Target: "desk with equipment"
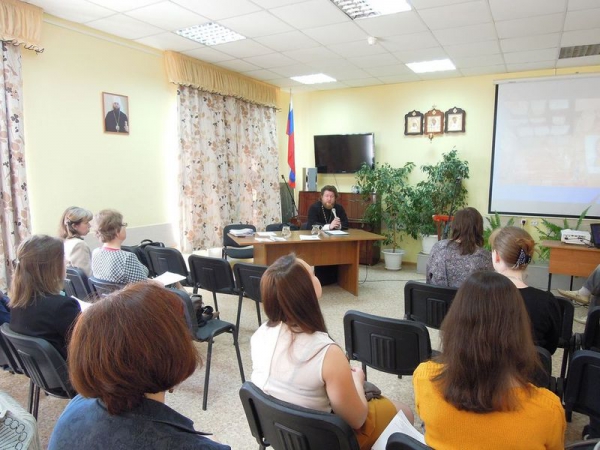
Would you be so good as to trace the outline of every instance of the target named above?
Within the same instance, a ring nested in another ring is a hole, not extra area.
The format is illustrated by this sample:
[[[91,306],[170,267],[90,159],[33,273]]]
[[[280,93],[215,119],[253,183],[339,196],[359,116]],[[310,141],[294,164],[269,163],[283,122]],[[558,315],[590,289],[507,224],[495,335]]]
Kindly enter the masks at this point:
[[[258,236],[244,237],[229,235],[237,244],[245,246],[254,245],[254,263],[264,265],[270,265],[277,259],[292,252],[312,266],[338,265],[338,284],[344,289],[357,296],[358,292],[359,252],[361,242],[383,240],[384,236],[356,229],[349,229],[346,235],[329,235],[321,232],[318,240],[303,240],[300,236],[311,236],[311,231],[293,231],[290,237],[285,240],[276,240],[262,239]],[[277,233],[277,237],[281,237],[281,233]]]
[[[541,245],[550,249],[548,291],[551,288],[552,274],[562,274],[571,276],[570,290],[572,290],[573,276],[587,277],[593,272],[600,263],[600,249],[574,244],[566,244],[559,241],[554,241],[544,240]]]

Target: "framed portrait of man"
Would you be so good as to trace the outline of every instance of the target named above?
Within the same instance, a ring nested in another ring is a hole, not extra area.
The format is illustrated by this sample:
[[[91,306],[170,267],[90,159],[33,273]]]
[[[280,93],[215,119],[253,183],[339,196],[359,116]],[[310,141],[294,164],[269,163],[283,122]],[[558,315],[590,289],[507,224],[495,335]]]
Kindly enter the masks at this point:
[[[465,123],[466,113],[462,108],[454,107],[449,110],[445,112],[445,133],[460,132],[465,132]]]
[[[418,111],[414,110],[405,115],[405,126],[404,135],[423,135],[423,114]]]
[[[431,110],[424,114],[425,134],[431,135],[443,133],[444,119],[444,114],[440,111],[436,109]]]
[[[129,105],[128,97],[123,95],[104,92],[102,94],[104,133],[115,133],[128,135],[130,130]]]

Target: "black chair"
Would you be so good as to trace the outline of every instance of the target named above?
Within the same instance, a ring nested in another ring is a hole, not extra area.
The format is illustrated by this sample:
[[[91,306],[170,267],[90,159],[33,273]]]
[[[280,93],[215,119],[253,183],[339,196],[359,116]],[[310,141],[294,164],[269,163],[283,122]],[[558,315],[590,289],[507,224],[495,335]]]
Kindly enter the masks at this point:
[[[266,394],[251,382],[245,382],[239,392],[240,398],[252,433],[262,450],[271,447],[276,450],[315,450],[319,449],[336,450],[359,450],[359,445],[353,430],[342,418],[334,414],[317,411],[297,406],[280,400]]]
[[[150,246],[146,246],[145,251],[149,262],[153,269],[154,274],[157,276],[167,272],[176,273],[187,278],[180,283],[186,286],[192,286],[191,278],[186,264],[181,252],[174,248]]]
[[[268,232],[271,231],[275,232],[282,231],[283,226],[289,226],[291,231],[298,231],[300,228],[297,226],[292,224],[286,223],[273,223],[268,225],[267,225],[265,230]]]
[[[404,433],[396,432],[391,435],[388,439],[386,446],[386,450],[431,450],[432,448],[418,441],[412,437]]]
[[[195,340],[208,343],[207,355],[205,363],[205,375],[202,407],[203,411],[207,409],[208,390],[212,355],[212,347],[215,337],[224,333],[230,333],[232,336],[242,383],[245,381],[242,361],[238,343],[238,335],[236,327],[232,324],[218,319],[213,319],[206,321],[205,325],[199,327],[192,302],[189,296],[184,297],[180,297],[185,303],[191,322],[191,326],[190,330],[192,335]]]
[[[223,232],[223,244],[222,255],[223,259],[231,258],[240,259],[249,259],[253,258],[254,250],[253,246],[239,246],[228,234],[230,230],[249,228],[256,232],[256,228],[254,225],[246,224],[231,224],[224,227]]]
[[[581,441],[573,442],[569,444],[565,445],[565,450],[596,450],[597,443],[600,443],[600,439],[595,438],[593,439],[583,440]]]
[[[91,293],[86,273],[80,268],[72,267],[67,267],[66,272],[66,278],[71,283],[65,283],[65,288],[68,289],[66,284],[70,284],[73,292],[67,294],[77,298],[81,300],[85,300]]]
[[[239,294],[238,310],[237,314],[236,327],[239,331],[243,296],[249,298],[255,302],[259,328],[261,324],[261,316],[260,305],[261,301],[260,284],[261,278],[268,266],[243,263],[237,263],[233,268]]]
[[[197,293],[199,288],[212,292],[215,310],[219,310],[217,299],[217,294],[239,295],[239,291],[236,287],[231,267],[228,261],[220,258],[215,258],[196,255],[190,255],[188,259],[191,279],[193,287],[193,292]]]
[[[579,350],[574,353],[570,363],[566,383],[564,398],[564,405],[567,419],[569,422],[573,411],[577,412],[600,419],[600,391],[599,387],[600,373],[600,353],[595,351],[587,350]]]
[[[381,371],[398,375],[411,375],[420,363],[431,358],[432,352],[429,333],[425,325],[415,322],[372,315],[357,311],[351,310],[345,313],[343,320],[346,352],[348,359],[361,361],[366,380],[367,373],[366,368],[368,366]]]
[[[126,284],[115,283],[103,280],[98,279],[92,276],[88,277],[88,281],[92,294],[96,295],[99,298],[103,297],[113,292],[123,288]]]
[[[0,328],[2,334],[10,344],[19,358],[25,373],[30,379],[30,398],[29,411],[37,420],[40,390],[43,390],[49,394],[61,398],[68,399],[73,398],[76,394],[69,382],[67,365],[64,359],[52,345],[43,339],[24,335],[14,332],[10,329],[9,324],[4,323]]]
[[[415,281],[408,281],[404,288],[405,319],[420,322],[431,328],[439,329],[457,292],[456,288],[437,286]]]
[[[541,363],[541,369],[536,373],[532,382],[536,386],[545,388],[557,394],[558,398],[562,398],[563,390],[563,378],[556,378],[552,376],[552,356],[548,350],[539,346],[535,346]]]
[[[600,306],[596,306],[589,309],[584,331],[583,333],[575,333],[573,334],[568,347],[569,348],[564,351],[569,353],[569,363],[572,355],[578,350],[590,350],[600,352]]]
[[[564,380],[566,375],[567,363],[569,358],[571,343],[571,341],[573,334],[574,305],[571,301],[563,297],[555,296],[559,305],[561,313],[561,333],[559,338],[558,347],[563,349],[563,356],[561,366],[560,378]]]
[[[0,334],[0,366],[5,366],[8,371],[13,374],[24,374],[20,364],[10,344],[6,340],[2,334]]]

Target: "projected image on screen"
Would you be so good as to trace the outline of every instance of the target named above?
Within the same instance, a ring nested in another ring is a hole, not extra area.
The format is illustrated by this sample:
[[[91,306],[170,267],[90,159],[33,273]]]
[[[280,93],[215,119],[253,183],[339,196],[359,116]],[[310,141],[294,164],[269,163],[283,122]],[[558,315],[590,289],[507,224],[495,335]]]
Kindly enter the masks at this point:
[[[600,217],[600,77],[553,78],[548,80],[518,81],[497,85],[497,94],[490,194],[490,212],[512,214],[550,216],[579,216],[584,209],[592,204],[587,217]]]

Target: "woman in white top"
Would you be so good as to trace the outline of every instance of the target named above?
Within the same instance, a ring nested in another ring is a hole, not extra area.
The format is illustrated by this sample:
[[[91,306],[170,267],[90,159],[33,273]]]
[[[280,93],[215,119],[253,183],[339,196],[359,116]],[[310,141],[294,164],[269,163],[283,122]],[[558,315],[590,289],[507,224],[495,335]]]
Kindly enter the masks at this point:
[[[334,412],[345,420],[355,431],[361,449],[369,449],[401,407],[412,422],[413,416],[409,408],[403,405],[396,405],[384,396],[367,402],[364,391],[364,373],[361,368],[351,368],[342,349],[329,337],[318,301],[322,293],[322,288],[311,267],[307,263],[291,254],[280,258],[267,269],[261,280],[261,293],[264,310],[269,319],[256,331],[251,340],[251,351],[253,367],[251,381],[269,395],[297,405],[326,412]]]
[[[91,227],[90,222],[94,217],[90,211],[83,208],[73,206],[66,209],[62,216],[59,226],[59,236],[64,240],[65,258],[68,266],[81,268],[88,276],[91,275],[91,251],[88,245],[83,239],[89,232]]]

